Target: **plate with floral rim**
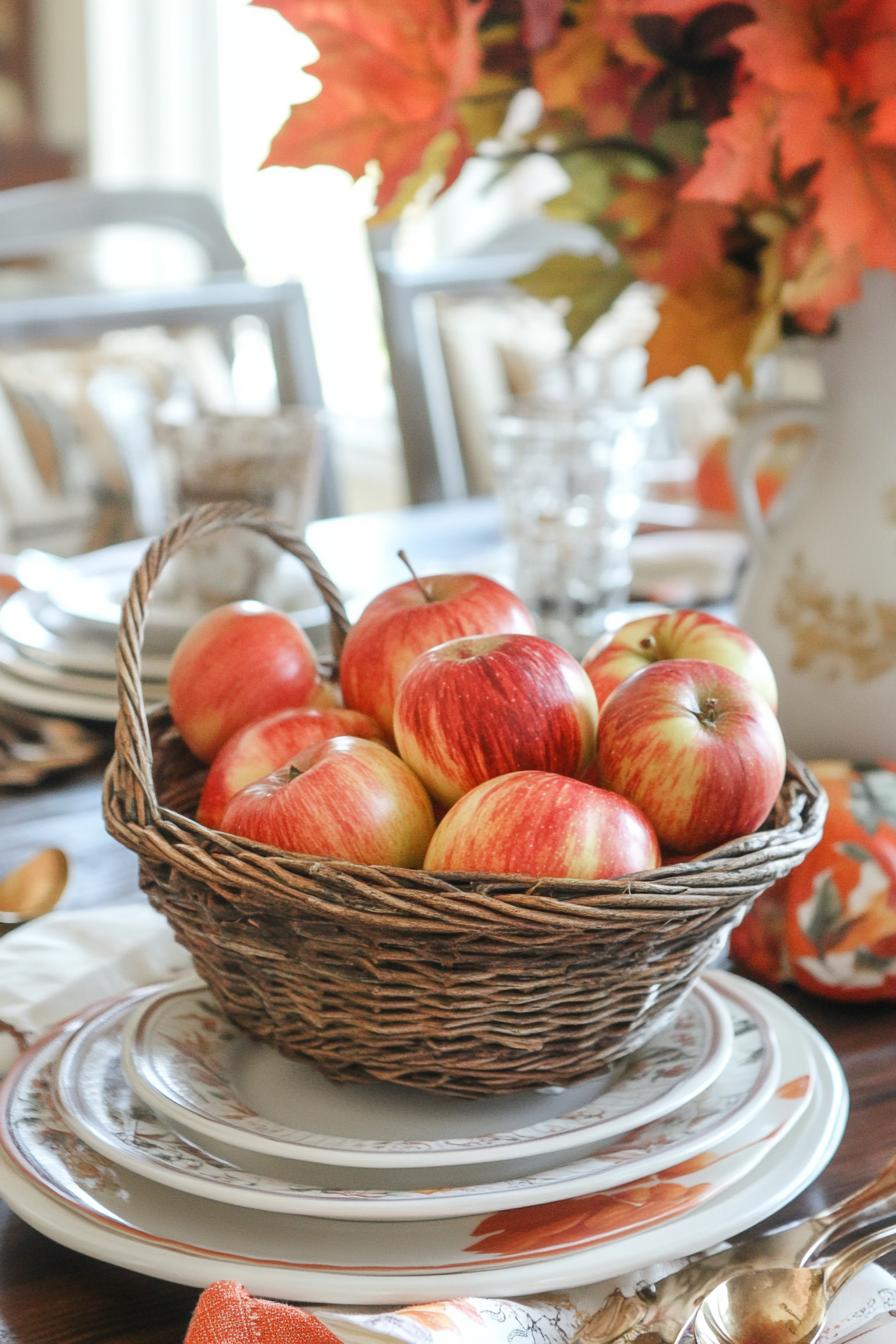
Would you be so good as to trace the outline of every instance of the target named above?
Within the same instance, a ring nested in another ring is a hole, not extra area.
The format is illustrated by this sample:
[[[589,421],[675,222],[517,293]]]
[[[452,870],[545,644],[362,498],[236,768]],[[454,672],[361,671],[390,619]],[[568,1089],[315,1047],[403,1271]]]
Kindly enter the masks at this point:
[[[206,987],[195,981],[191,985],[165,987],[147,1002],[136,1007],[124,1030],[122,1064],[129,1085],[146,1104],[177,1127],[202,1136],[204,1142],[262,1155],[337,1166],[428,1168],[501,1161],[575,1149],[609,1139],[675,1111],[718,1079],[734,1048],[731,1021],[718,994],[703,981],[698,981],[669,1022],[635,1053],[603,1075],[571,1087],[468,1100],[381,1083],[361,1085],[331,1083],[309,1063],[289,1059],[247,1037],[226,1018]]]
[[[400,1170],[345,1168],[269,1160],[278,1169],[257,1170],[242,1152],[209,1153],[201,1137],[175,1133],[130,1088],[121,1069],[122,1025],[134,1004],[133,994],[101,1008],[63,1046],[56,1072],[56,1097],[68,1124],[87,1145],[125,1168],[171,1188],[245,1207],[322,1217],[376,1220],[430,1219],[519,1208],[602,1191],[687,1160],[744,1130],[770,1099],[781,1076],[782,1063],[775,1021],[740,994],[735,983],[720,982],[719,991],[732,1023],[734,1046],[729,1062],[715,1083],[679,1110],[594,1150],[563,1152],[559,1167],[550,1155],[501,1163],[499,1181],[492,1165]],[[793,1049],[783,1062],[785,1075],[794,1076],[802,1055]]]
[[[2,1088],[0,1194],[31,1224],[62,1243],[106,1261],[184,1283],[203,1285],[214,1277],[235,1276],[253,1293],[310,1302],[416,1302],[463,1294],[509,1295],[571,1286],[624,1273],[667,1255],[670,1243],[680,1255],[699,1251],[769,1215],[804,1188],[829,1160],[843,1131],[847,1107],[845,1081],[830,1048],[789,1008],[789,1029],[804,1041],[806,1073],[814,1078],[809,1098],[805,1087],[782,1085],[749,1134],[651,1178],[602,1194],[486,1216],[404,1224],[344,1223],[234,1208],[171,1191],[127,1172],[91,1151],[70,1131],[54,1102],[51,1073],[65,1034],[46,1038],[18,1061]]]

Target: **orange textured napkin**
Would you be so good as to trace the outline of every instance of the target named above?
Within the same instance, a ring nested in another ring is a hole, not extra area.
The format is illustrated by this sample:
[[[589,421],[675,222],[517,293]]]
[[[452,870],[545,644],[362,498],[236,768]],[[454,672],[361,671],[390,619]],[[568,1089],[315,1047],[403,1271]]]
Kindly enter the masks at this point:
[[[204,1290],[199,1299],[186,1335],[185,1344],[340,1344],[336,1336],[315,1317],[296,1307],[252,1297],[241,1284],[231,1281],[219,1281]]]

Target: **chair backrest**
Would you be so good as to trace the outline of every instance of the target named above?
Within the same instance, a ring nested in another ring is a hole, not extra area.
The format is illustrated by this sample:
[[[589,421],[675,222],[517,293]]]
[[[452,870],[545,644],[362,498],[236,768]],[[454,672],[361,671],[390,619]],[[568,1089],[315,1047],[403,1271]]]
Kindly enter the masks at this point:
[[[229,234],[214,202],[203,193],[155,188],[103,189],[81,181],[64,181],[0,191],[0,261],[49,253],[77,236],[115,225],[142,225],[173,231],[190,237],[205,253],[211,272],[221,274],[243,273],[246,263]]]

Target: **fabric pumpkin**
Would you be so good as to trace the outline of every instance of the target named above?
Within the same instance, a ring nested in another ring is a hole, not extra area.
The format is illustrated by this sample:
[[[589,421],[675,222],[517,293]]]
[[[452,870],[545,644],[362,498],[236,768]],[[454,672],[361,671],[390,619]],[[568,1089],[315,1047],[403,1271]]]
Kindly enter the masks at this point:
[[[805,989],[827,997],[846,1000],[896,999],[896,765],[890,762],[858,763],[825,760],[811,765],[829,796],[829,811],[821,842],[797,869],[762,895],[731,938],[731,955],[756,976],[771,982],[794,981]]]

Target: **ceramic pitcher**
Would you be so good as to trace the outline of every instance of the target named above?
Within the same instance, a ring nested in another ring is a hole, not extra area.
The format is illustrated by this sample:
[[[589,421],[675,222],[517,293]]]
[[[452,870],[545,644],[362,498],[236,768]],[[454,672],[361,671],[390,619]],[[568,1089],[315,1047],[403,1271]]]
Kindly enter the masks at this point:
[[[896,758],[896,274],[875,272],[865,275],[861,300],[841,312],[836,334],[807,342],[821,367],[825,390],[824,406],[807,410],[805,403],[777,403],[752,413],[735,439],[732,464],[742,511],[755,540],[754,557],[738,599],[738,619],[769,655],[779,683],[781,724],[790,747],[806,757],[839,756],[853,759]],[[760,439],[776,426],[797,416],[819,420],[817,445],[768,522],[761,515],[753,482],[753,464]]]

